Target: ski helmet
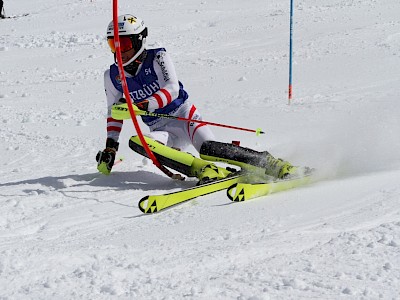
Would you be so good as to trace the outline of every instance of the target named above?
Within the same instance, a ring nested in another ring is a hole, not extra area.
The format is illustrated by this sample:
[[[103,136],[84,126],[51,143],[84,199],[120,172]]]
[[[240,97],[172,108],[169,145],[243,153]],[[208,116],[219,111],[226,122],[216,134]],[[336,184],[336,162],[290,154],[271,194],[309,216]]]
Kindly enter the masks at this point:
[[[120,39],[120,47],[122,52],[128,51],[134,49],[136,54],[127,62],[122,65],[126,67],[137,60],[145,50],[147,34],[147,28],[144,23],[141,19],[129,14],[125,14],[118,17],[118,31]],[[114,36],[114,28],[113,21],[111,21],[108,26],[107,31],[107,40],[112,52],[115,53]]]

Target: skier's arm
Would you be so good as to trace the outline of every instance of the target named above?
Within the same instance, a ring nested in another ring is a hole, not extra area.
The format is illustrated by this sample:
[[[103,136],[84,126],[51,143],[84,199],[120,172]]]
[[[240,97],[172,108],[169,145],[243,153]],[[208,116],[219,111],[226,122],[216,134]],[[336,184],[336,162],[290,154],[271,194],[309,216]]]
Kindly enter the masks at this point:
[[[111,108],[114,103],[118,101],[122,94],[117,90],[116,90],[111,81],[110,76],[110,70],[107,70],[104,74],[104,84],[107,100],[107,106],[108,110],[107,115],[107,136],[105,149],[103,151],[99,151],[96,156],[97,168],[102,174],[109,175],[111,171],[114,164],[116,153],[118,150],[119,142],[118,144],[119,135],[121,131],[123,122],[122,120],[116,120],[111,117]]]
[[[180,88],[179,83],[173,63],[168,53],[162,50],[157,53],[153,63],[154,69],[158,78],[160,90],[155,93],[150,97],[146,99],[148,102],[148,106],[147,110],[152,111],[156,109],[161,108],[169,104],[178,97]]]
[[[123,121],[121,120],[116,120],[112,118],[111,113],[111,109],[113,104],[118,102],[119,99],[124,95],[116,89],[113,84],[110,77],[110,70],[106,70],[104,74],[104,83],[105,91],[107,99],[107,138],[112,138],[116,142],[118,141],[120,133],[122,129]]]

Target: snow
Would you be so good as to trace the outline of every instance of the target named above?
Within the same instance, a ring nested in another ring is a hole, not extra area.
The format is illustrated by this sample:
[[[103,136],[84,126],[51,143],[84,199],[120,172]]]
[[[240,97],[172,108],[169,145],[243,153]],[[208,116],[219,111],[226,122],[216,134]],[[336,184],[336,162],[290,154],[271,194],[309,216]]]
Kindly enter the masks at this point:
[[[107,178],[96,171],[95,155],[105,144],[105,96],[103,90],[103,71],[114,61],[105,42],[106,27],[112,17],[111,1],[100,0],[4,1],[7,15],[31,14],[25,17],[1,20],[0,35],[0,167],[0,299],[339,299],[398,299],[400,292],[400,119],[400,41],[399,0],[380,1],[326,0],[295,1],[294,26],[294,98],[291,105],[287,105],[289,1],[233,0],[203,1],[119,1],[119,13],[133,13],[144,19],[149,28],[151,47],[164,46],[172,56],[180,79],[206,120],[256,129],[260,127],[267,133],[260,137],[244,132],[214,127],[215,134],[223,141],[241,140],[242,145],[268,151],[293,163],[318,168],[323,180],[309,186],[242,203],[231,203],[223,192],[199,198],[154,215],[144,216],[137,207],[138,200],[149,194],[162,193],[193,185],[195,181],[175,182],[167,178],[150,163],[129,149],[127,141],[134,132],[132,124],[126,122],[121,138],[120,156],[125,158]]]

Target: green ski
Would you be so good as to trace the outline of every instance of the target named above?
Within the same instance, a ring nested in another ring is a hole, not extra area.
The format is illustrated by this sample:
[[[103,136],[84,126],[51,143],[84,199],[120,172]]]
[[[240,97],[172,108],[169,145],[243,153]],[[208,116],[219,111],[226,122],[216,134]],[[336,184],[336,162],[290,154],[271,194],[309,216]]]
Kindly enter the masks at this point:
[[[226,189],[235,184],[242,182],[247,182],[248,176],[242,174],[237,175],[214,181],[201,185],[186,189],[166,194],[154,195],[149,195],[141,199],[138,204],[139,208],[142,212],[146,214],[150,214],[158,212],[162,210],[178,204],[198,197],[216,192],[222,190]]]
[[[227,189],[227,195],[230,200],[236,202],[240,202],[263,196],[269,195],[270,194],[288,190],[294,188],[309,184],[315,180],[311,174],[307,176],[293,179],[282,180],[263,183],[235,183]]]

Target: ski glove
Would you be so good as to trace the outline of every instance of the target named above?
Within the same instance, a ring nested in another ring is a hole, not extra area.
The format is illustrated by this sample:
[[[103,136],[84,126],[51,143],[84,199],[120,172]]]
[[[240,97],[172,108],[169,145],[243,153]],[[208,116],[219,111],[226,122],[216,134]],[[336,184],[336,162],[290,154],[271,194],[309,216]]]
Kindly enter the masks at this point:
[[[148,100],[144,100],[138,103],[134,103],[134,107],[135,105],[139,110],[148,111],[149,102]]]
[[[149,100],[144,100],[142,101],[137,103],[133,103],[133,108],[134,106],[135,111],[137,111],[137,109],[135,109],[136,106],[139,110],[148,111]],[[117,101],[117,105],[124,103],[127,103],[125,98],[120,98],[118,102]]]
[[[99,151],[96,156],[97,166],[97,168],[102,174],[109,175],[114,164],[116,153],[118,150],[119,143],[114,141],[112,138],[107,138],[106,143],[106,147],[103,151]]]
[[[131,118],[127,103],[125,98],[120,98],[118,102],[113,105],[111,109],[111,115],[113,119],[120,120],[129,119]],[[136,115],[144,115],[144,111],[147,111],[148,105],[148,100],[144,100],[144,101],[138,103],[132,104]]]

